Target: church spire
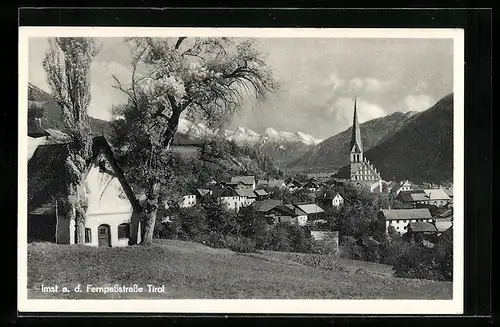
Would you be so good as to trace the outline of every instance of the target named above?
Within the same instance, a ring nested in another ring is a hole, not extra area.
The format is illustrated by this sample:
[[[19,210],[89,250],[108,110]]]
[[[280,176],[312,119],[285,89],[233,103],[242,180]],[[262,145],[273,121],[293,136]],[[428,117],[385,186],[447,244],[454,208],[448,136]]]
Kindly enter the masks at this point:
[[[363,150],[361,138],[360,128],[357,115],[357,99],[355,96],[354,101],[354,113],[352,131],[352,135],[350,147],[351,148],[351,152],[363,152]]]

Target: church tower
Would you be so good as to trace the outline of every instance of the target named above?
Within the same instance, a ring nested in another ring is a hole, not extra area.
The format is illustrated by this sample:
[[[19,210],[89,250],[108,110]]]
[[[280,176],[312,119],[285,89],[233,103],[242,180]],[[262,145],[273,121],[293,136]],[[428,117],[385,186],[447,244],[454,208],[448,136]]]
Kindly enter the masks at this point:
[[[351,179],[354,174],[358,171],[364,160],[363,155],[363,148],[362,144],[360,128],[357,115],[357,100],[355,97],[354,102],[354,113],[352,130],[352,134],[350,146],[350,171]]]

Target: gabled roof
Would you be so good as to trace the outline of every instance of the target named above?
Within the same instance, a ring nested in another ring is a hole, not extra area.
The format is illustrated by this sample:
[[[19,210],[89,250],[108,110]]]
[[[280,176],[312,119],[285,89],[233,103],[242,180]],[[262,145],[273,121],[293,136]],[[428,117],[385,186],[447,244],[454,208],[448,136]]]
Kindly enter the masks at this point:
[[[446,188],[442,188],[445,193],[450,197],[453,197],[453,187],[450,187]]]
[[[282,200],[274,199],[266,199],[268,200],[263,200],[254,202],[253,205],[254,209],[258,212],[267,212],[272,209],[277,207],[278,206],[282,205],[283,201]]]
[[[260,196],[264,196],[269,194],[264,190],[260,189],[258,189],[254,191],[256,195]]]
[[[286,205],[280,205],[270,210],[275,211],[288,216],[294,217],[301,214],[297,214],[294,209]]]
[[[240,195],[231,187],[225,187],[223,188],[217,188],[213,190],[213,196],[217,198],[226,197],[237,197]]]
[[[422,190],[411,190],[409,191],[401,191],[397,197],[398,198],[405,202],[423,201],[423,200],[427,201],[428,199],[426,193]]]
[[[434,224],[438,232],[443,232],[453,226],[453,223],[451,219],[447,218],[439,218],[435,220]]]
[[[296,204],[295,206],[297,207],[303,211],[307,214],[313,214],[322,213],[325,211],[317,205],[313,203],[314,204]]]
[[[35,119],[29,119],[28,122],[28,136],[36,138],[40,137],[49,136],[51,135],[41,126],[41,119],[37,118],[33,118]]]
[[[414,232],[437,232],[436,225],[435,227],[432,223],[426,222],[412,222],[408,224],[408,229]]]
[[[310,180],[306,182],[303,186],[304,187],[314,186],[317,187],[321,186],[322,183],[320,181],[314,180]]]
[[[332,200],[336,198],[338,196],[342,198],[343,199],[342,195],[338,192],[336,192],[332,195],[328,196],[320,196],[315,199],[320,200]]]
[[[446,192],[442,189],[425,189],[424,191],[430,200],[450,200],[450,198]]]
[[[252,190],[242,189],[237,189],[236,191],[239,196],[242,197],[252,198],[256,198],[257,196]]]
[[[259,179],[257,182],[258,185],[266,185],[268,184],[268,180],[264,179]]]
[[[283,206],[286,206],[288,208],[296,215],[302,216],[303,215],[307,215],[307,213],[299,208],[298,206],[291,204],[286,204]]]
[[[197,193],[201,196],[204,196],[209,195],[211,190],[209,189],[197,189]]]
[[[65,167],[65,162],[69,152],[69,147],[70,143],[62,143],[58,144],[41,145],[36,149],[28,163],[28,212],[32,214],[43,214],[52,212],[55,208],[55,200],[65,200],[68,195],[67,175]],[[125,179],[123,171],[118,164],[114,155],[104,136],[92,138],[92,157],[87,163],[88,170],[95,161],[98,154],[102,152],[107,158],[127,197],[134,208],[138,208],[139,203],[130,186]]]
[[[269,180],[268,182],[268,186],[271,187],[280,187],[284,186],[284,180]]]
[[[432,217],[431,213],[430,213],[429,209],[425,208],[420,208],[416,209],[382,209],[381,212],[383,216],[384,216],[386,220],[402,220],[423,219],[431,219]]]
[[[245,185],[253,185],[253,184],[255,181],[255,177],[253,176],[236,176],[231,178],[231,183],[238,183],[240,182]]]
[[[291,181],[287,183],[286,182],[286,186],[295,185],[293,186],[301,187],[302,185],[299,181],[295,180],[293,180]]]

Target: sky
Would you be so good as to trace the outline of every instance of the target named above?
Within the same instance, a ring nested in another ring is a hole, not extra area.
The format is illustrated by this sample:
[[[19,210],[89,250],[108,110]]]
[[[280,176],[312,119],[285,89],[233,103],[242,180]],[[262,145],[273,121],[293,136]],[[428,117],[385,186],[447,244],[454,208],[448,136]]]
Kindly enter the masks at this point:
[[[426,110],[443,97],[453,91],[453,39],[375,39],[331,38],[259,38],[256,46],[266,57],[267,63],[274,71],[282,86],[281,90],[262,101],[249,100],[226,128],[242,126],[260,133],[269,127],[283,131],[307,133],[322,140],[348,128],[352,122],[353,108],[353,97],[357,97],[358,118],[362,122],[387,115],[397,111],[405,112]],[[126,84],[131,80],[131,61],[130,48],[122,38],[95,38],[101,47],[91,67],[92,98],[88,112],[90,116],[106,120],[111,120],[110,109],[126,100],[124,95],[114,88],[113,74]],[[29,82],[50,93],[42,63],[48,44],[48,38],[29,38],[29,61],[28,74]]]

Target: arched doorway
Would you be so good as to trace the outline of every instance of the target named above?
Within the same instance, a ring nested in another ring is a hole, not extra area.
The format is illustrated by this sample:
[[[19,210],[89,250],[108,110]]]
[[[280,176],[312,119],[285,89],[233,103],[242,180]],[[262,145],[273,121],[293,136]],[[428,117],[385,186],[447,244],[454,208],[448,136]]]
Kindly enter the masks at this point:
[[[106,224],[103,224],[98,227],[98,246],[101,247],[110,247],[111,245],[111,239],[110,226]]]

